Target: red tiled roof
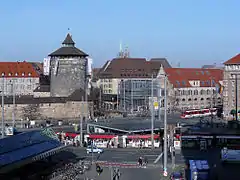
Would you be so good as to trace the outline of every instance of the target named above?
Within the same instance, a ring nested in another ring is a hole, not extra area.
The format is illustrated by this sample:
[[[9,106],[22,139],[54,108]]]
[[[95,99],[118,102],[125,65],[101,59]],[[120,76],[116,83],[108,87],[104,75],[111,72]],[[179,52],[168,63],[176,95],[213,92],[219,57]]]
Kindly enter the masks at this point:
[[[162,64],[161,61],[148,61],[144,58],[116,58],[114,59],[106,62],[102,69],[101,69],[99,74],[100,78],[150,78],[153,73],[156,76]]]
[[[211,78],[212,80],[212,85],[213,87],[221,81],[223,80],[223,70],[221,69],[211,69],[193,68],[166,68],[165,71],[168,76],[168,79],[173,86],[177,88],[186,87],[192,87],[189,82],[190,81],[195,81],[193,80],[200,81],[200,87],[210,87],[211,85]]]
[[[0,75],[1,77],[4,73],[4,77],[19,77],[23,78],[30,77],[39,77],[39,76],[35,69],[34,69],[32,64],[24,61],[25,62],[0,62]]]
[[[239,54],[235,56],[225,62],[224,61],[224,65],[233,64],[240,64],[240,54]]]

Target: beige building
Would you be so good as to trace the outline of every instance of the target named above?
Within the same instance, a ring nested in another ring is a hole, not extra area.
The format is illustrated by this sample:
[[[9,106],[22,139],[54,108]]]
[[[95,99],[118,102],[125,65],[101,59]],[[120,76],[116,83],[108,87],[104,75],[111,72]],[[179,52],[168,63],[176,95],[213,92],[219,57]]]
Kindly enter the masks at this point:
[[[122,109],[124,102],[128,103],[126,104],[129,108],[125,107],[124,109],[126,110],[133,106],[140,106],[144,101],[148,107],[148,101],[150,93],[145,93],[151,89],[148,84],[152,79],[152,74],[154,79],[158,76],[161,66],[166,68],[171,66],[165,58],[156,58],[148,60],[144,58],[138,58],[120,57],[106,62],[102,68],[98,71],[98,77],[97,86],[101,88],[102,96],[102,105],[108,109],[117,109],[121,105]],[[142,85],[149,88],[142,91],[137,90]],[[134,95],[132,102],[130,102],[130,91],[135,91],[131,93]],[[126,85],[129,84],[129,80],[133,84],[135,88],[129,88],[131,87]],[[146,102],[144,98],[148,100]],[[125,94],[123,91],[124,88]],[[137,103],[133,102],[136,101]],[[130,105],[134,104],[136,105]]]
[[[224,63],[225,67],[224,68],[224,80],[223,87],[224,85],[223,92],[223,113],[225,118],[228,119],[235,119],[235,114],[240,112],[240,102],[239,104],[240,98],[240,80],[239,82],[240,74],[240,54],[238,54],[230,59]]]
[[[179,111],[183,111],[187,109],[196,109],[213,107],[222,105],[222,97],[220,91],[223,81],[223,70],[219,69],[213,69],[191,68],[165,68],[164,70],[167,76],[168,83],[172,85],[167,87],[173,87],[169,91],[168,104],[170,109]]]

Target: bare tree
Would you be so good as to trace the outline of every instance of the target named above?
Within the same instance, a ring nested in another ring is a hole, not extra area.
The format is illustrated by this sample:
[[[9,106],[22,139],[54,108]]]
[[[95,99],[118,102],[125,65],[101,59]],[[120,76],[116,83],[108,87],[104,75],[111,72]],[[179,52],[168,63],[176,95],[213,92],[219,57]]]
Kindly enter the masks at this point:
[[[23,119],[34,120],[38,119],[42,116],[41,115],[39,111],[39,107],[38,104],[30,104],[26,106],[22,108],[23,115],[22,113]]]

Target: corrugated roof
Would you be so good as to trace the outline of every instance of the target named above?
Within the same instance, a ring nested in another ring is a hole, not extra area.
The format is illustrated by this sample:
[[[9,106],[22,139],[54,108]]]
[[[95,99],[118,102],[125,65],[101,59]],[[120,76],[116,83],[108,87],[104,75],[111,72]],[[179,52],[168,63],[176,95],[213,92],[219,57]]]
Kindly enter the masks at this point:
[[[224,65],[236,64],[240,64],[240,54],[239,54],[235,56],[225,62],[224,61]]]
[[[189,82],[190,81],[200,81],[200,87],[210,87],[211,85],[211,78],[212,80],[212,85],[214,88],[216,84],[221,84],[218,82],[223,80],[223,70],[221,69],[212,69],[192,68],[166,68],[165,71],[168,76],[168,79],[173,86],[177,88],[177,87],[181,88],[182,87],[192,87]]]
[[[39,77],[39,75],[36,71],[31,63],[27,62],[23,61],[25,62],[0,62],[0,76],[9,77],[24,77],[22,78],[31,77]]]
[[[161,61],[148,61],[144,58],[116,58],[110,61],[107,61],[100,71],[99,76],[101,78],[151,78],[152,73],[153,74],[155,78],[160,69],[161,65],[163,65]]]

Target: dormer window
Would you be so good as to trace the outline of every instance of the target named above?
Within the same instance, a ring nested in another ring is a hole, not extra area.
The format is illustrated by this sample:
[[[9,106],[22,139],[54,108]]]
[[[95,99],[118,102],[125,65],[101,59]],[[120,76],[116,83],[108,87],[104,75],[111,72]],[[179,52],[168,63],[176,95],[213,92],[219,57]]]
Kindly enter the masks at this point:
[[[31,73],[29,71],[28,76],[31,76]]]
[[[3,71],[2,76],[5,76],[5,73]]]
[[[15,73],[15,76],[18,76],[18,73]]]
[[[26,73],[22,73],[22,76],[26,75],[24,74]]]
[[[7,74],[10,76],[13,74],[11,73]]]

